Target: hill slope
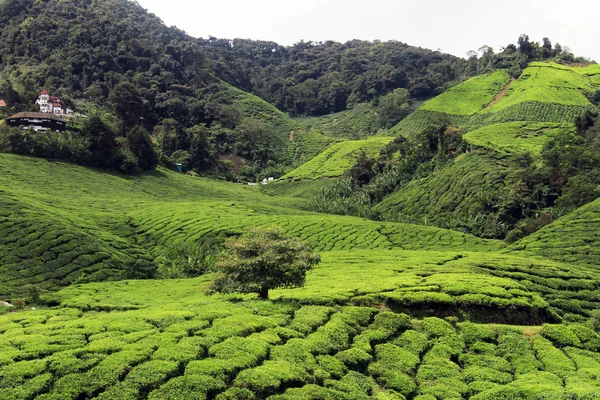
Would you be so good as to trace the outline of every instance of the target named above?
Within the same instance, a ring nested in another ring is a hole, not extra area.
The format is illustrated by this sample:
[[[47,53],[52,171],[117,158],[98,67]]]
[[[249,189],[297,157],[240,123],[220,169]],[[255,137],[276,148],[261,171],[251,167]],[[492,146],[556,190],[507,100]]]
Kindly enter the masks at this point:
[[[27,283],[39,283],[43,288],[52,289],[76,281],[102,280],[121,276],[124,266],[135,259],[154,260],[175,243],[203,241],[210,237],[224,238],[228,235],[240,233],[253,226],[277,224],[312,244],[319,250],[343,249],[390,248],[397,246],[407,249],[429,248],[438,240],[452,247],[467,245],[497,248],[498,244],[485,241],[459,233],[403,224],[384,224],[352,217],[324,216],[299,210],[300,202],[283,197],[273,198],[252,187],[191,177],[166,170],[135,178],[110,174],[67,164],[32,158],[0,154],[0,198],[5,208],[1,226],[6,235],[0,247],[3,272],[0,276],[3,296],[22,292]]]

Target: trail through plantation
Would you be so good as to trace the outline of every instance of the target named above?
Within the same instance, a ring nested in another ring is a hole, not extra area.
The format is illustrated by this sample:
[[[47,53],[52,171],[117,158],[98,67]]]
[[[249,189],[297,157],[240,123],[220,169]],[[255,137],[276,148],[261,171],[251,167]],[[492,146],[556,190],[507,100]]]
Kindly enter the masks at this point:
[[[512,84],[516,81],[516,78],[512,77],[511,79],[505,86],[495,97],[484,109],[488,109],[495,105],[496,104],[505,97],[507,92]]]

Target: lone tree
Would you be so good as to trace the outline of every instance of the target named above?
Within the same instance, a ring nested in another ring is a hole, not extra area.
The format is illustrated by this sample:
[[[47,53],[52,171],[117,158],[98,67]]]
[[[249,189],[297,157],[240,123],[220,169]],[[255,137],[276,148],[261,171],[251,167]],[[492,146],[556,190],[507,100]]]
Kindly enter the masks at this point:
[[[306,272],[313,268],[320,260],[320,256],[312,251],[309,245],[286,235],[282,230],[276,227],[268,228],[253,228],[247,234],[226,243],[227,250],[221,257],[217,264],[218,274],[208,292],[234,293],[232,292],[245,293],[258,292],[260,298],[268,299],[268,290],[283,287],[300,287],[304,285]]]

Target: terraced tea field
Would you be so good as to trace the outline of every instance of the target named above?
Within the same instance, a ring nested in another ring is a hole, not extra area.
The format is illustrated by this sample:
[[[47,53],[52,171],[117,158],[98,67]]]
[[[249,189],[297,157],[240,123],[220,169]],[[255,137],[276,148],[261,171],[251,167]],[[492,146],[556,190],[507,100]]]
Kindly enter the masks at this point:
[[[126,264],[138,259],[154,260],[168,247],[179,242],[191,243],[213,237],[223,238],[243,232],[253,226],[279,225],[285,230],[311,243],[320,251],[352,249],[399,248],[409,249],[430,248],[441,245],[451,248],[466,246],[470,248],[497,249],[499,244],[452,231],[401,224],[375,222],[352,217],[326,216],[302,211],[303,201],[287,197],[266,195],[259,188],[195,178],[165,170],[137,178],[112,175],[67,164],[10,155],[0,155],[0,198],[3,208],[0,220],[0,231],[5,234],[0,241],[0,296],[22,293],[28,283],[37,283],[44,289],[51,289],[77,281],[84,282],[118,277]]]
[[[507,394],[513,398],[532,398],[543,394],[545,398],[560,399],[565,397],[593,398],[600,393],[594,376],[599,373],[600,336],[582,325],[545,325],[541,327],[520,327],[448,322],[435,316],[412,320],[408,315],[362,306],[302,305],[294,301],[278,300],[268,302],[253,300],[248,296],[204,296],[202,290],[206,277],[180,281],[131,281],[73,286],[54,295],[60,306],[54,309],[0,315],[0,399],[53,399],[76,398],[119,399],[406,399],[448,399],[452,398],[495,399]]]
[[[555,136],[563,132],[575,134],[575,128],[573,124],[538,123],[520,122],[505,123],[492,125],[469,132],[463,137],[467,142],[475,146],[512,154],[521,154],[528,153],[534,156],[539,156],[541,150],[545,143]]]
[[[364,150],[368,157],[376,157],[384,146],[392,140],[392,138],[384,137],[374,137],[364,140],[356,140],[340,142],[332,145],[320,154],[298,168],[283,176],[280,180],[313,179],[336,177],[343,176],[354,164],[361,150]]]
[[[363,140],[339,141],[341,137],[363,137],[356,126],[371,126],[375,117],[370,108],[351,111],[360,114],[360,124],[353,125],[348,113],[296,122],[253,96],[237,93],[243,111],[273,127],[279,150],[288,160],[311,160],[274,183],[256,187],[198,178],[163,169],[134,178],[46,160],[0,154],[0,300],[18,301],[30,295],[29,283],[40,287],[42,300],[35,310],[0,310],[0,400],[141,399],[399,400],[600,399],[600,336],[596,333],[600,295],[598,199],[512,245],[460,233],[461,226],[479,217],[488,200],[498,194],[511,167],[511,154],[538,153],[547,139],[560,132],[573,131],[572,118],[588,106],[582,92],[600,85],[600,66],[569,67],[548,63],[534,63],[514,82],[502,71],[469,80],[425,104],[385,135],[412,135],[439,121],[458,127],[475,150],[461,155],[424,178],[407,184],[376,207],[386,222],[307,212],[310,198],[350,170],[362,148],[373,158],[392,138],[381,136]],[[273,225],[312,245],[323,259],[307,276],[304,288],[271,290],[271,301],[256,300],[255,295],[206,295],[212,274],[186,280],[123,280],[123,271],[137,261],[159,262],[165,251],[179,244],[198,244],[215,239],[223,241],[252,227]],[[440,229],[431,225],[452,226],[458,230]]]
[[[505,96],[497,103],[484,112],[494,112],[519,103],[530,101],[560,104],[574,106],[587,106],[592,105],[582,92],[592,90],[595,86],[585,73],[587,68],[568,67],[548,62],[534,62],[529,65],[515,82],[510,86]]]
[[[440,95],[424,103],[420,110],[439,112],[456,115],[463,115],[470,116],[480,111],[494,100],[495,96],[501,91],[510,80],[509,74],[504,70],[499,70],[492,73],[475,77],[468,80],[446,91]]]
[[[393,194],[387,197],[374,208],[386,219],[392,221],[408,221],[424,224],[429,223],[440,224],[445,223],[452,224],[458,228],[461,220],[466,221],[477,216],[483,209],[487,196],[495,196],[504,184],[504,180],[509,171],[508,164],[508,157],[500,153],[489,153],[481,151],[477,151],[467,154],[462,154],[453,162],[425,178],[411,182]]]

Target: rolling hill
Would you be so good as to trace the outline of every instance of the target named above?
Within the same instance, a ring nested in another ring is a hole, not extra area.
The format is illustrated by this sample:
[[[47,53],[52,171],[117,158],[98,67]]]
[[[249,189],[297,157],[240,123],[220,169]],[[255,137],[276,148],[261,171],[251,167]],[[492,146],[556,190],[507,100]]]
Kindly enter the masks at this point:
[[[597,372],[600,353],[600,335],[583,325],[600,305],[600,271],[587,263],[584,250],[578,258],[555,260],[540,257],[546,251],[530,248],[527,238],[507,248],[501,243],[439,228],[310,213],[297,208],[302,203],[290,197],[263,194],[260,188],[193,177],[164,170],[133,178],[51,161],[11,155],[0,155],[3,210],[0,229],[13,231],[0,246],[2,261],[27,256],[26,268],[2,267],[4,298],[17,300],[26,281],[41,283],[45,307],[0,314],[0,398],[13,400],[78,398],[119,399],[211,398],[328,399],[417,399],[450,398],[495,399],[502,393],[518,398],[579,396],[593,398],[600,389],[593,377]],[[312,244],[321,254],[323,262],[308,274],[305,288],[273,290],[271,301],[256,300],[253,295],[205,295],[211,274],[192,279],[93,281],[118,278],[118,273],[131,258],[159,259],[162,251],[175,243],[203,241],[242,232],[250,227],[277,224],[289,233]],[[596,202],[539,232],[549,242],[561,240],[558,232],[589,215]],[[64,270],[78,278],[69,287],[69,274],[62,282],[49,279]],[[84,262],[105,253],[95,265]],[[102,263],[114,275],[103,275]]]

